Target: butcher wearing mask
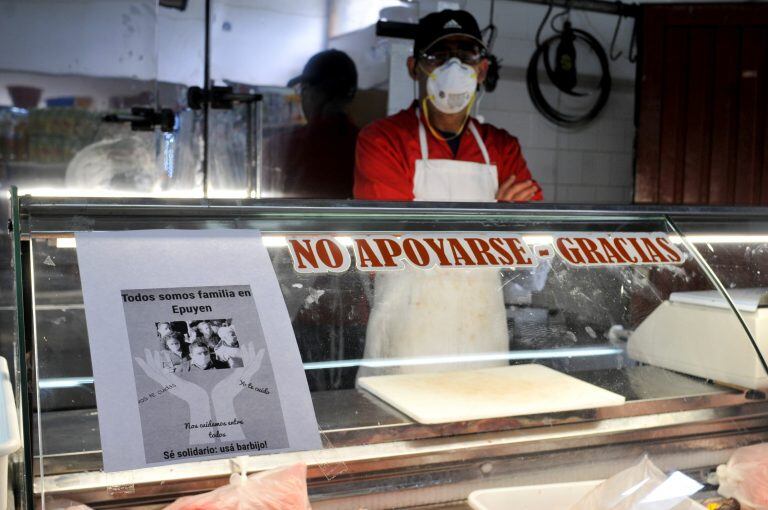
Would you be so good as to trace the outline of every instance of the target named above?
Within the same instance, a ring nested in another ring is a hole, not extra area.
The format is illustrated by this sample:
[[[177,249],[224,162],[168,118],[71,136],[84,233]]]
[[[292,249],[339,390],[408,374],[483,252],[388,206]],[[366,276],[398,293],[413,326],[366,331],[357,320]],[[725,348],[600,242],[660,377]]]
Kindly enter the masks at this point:
[[[354,197],[365,200],[475,202],[524,202],[543,199],[541,189],[532,178],[516,138],[504,130],[477,121],[469,115],[478,90],[485,78],[488,68],[487,52],[477,22],[467,11],[443,10],[426,16],[419,21],[413,55],[408,60],[409,75],[418,83],[419,97],[408,109],[373,123],[362,130],[357,140]],[[509,339],[499,271],[491,269],[407,269],[376,276],[374,304],[367,327],[365,358],[409,359],[413,363],[381,370],[362,367],[359,376],[387,373],[417,372],[491,366],[495,363],[440,363],[440,357],[471,359],[477,354],[509,351]]]

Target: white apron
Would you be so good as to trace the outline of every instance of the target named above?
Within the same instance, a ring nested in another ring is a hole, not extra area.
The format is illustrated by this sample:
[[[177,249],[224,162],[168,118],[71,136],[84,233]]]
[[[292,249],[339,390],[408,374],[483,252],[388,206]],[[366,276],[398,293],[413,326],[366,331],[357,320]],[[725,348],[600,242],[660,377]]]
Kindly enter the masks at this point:
[[[364,358],[369,359],[385,359],[459,355],[509,351],[509,341],[503,296],[499,270],[487,268],[465,269],[436,268],[429,270],[407,268],[401,271],[376,274],[374,302],[368,322]],[[414,192],[416,201],[448,201],[495,202],[498,188],[497,166],[491,164],[486,147],[471,120],[468,126],[482,153],[485,163],[429,159],[426,130],[419,117],[419,135],[422,159],[415,161]],[[506,365],[506,361],[495,362],[410,365],[385,368],[361,367],[357,376],[438,371]]]

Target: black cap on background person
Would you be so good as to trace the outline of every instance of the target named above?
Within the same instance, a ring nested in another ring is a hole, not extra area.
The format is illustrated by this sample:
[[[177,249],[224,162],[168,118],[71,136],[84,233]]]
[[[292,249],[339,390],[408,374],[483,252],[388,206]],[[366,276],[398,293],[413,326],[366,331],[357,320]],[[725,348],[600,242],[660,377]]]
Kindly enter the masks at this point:
[[[354,97],[357,91],[357,83],[358,77],[355,64],[347,54],[339,50],[331,49],[316,54],[309,59],[300,75],[293,78],[286,84],[291,87],[301,84],[302,107],[306,116],[309,121],[316,117],[340,112]]]
[[[463,36],[474,40],[481,48],[486,49],[481,32],[476,20],[469,12],[462,10],[442,10],[442,11],[430,13],[419,20],[416,37],[414,41],[414,56],[418,57],[420,53],[444,38],[455,36]]]

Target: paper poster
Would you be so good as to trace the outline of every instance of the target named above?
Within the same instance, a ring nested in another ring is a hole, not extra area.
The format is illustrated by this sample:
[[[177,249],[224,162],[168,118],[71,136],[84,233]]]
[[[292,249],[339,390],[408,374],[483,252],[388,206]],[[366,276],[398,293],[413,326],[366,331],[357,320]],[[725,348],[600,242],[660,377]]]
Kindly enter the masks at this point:
[[[105,472],[216,458],[321,448],[319,433],[297,345],[272,265],[258,232],[238,230],[178,231],[174,230],[81,233],[75,236],[93,366]]]

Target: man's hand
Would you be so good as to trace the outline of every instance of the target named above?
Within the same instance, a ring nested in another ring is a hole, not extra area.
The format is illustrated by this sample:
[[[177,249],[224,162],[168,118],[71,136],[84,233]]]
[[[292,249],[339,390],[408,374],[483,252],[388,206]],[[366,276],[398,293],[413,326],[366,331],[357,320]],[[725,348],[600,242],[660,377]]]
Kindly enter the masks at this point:
[[[516,176],[513,175],[500,186],[496,196],[497,201],[522,202],[526,202],[532,199],[535,194],[540,190],[538,186],[533,180],[528,180],[516,182]]]

